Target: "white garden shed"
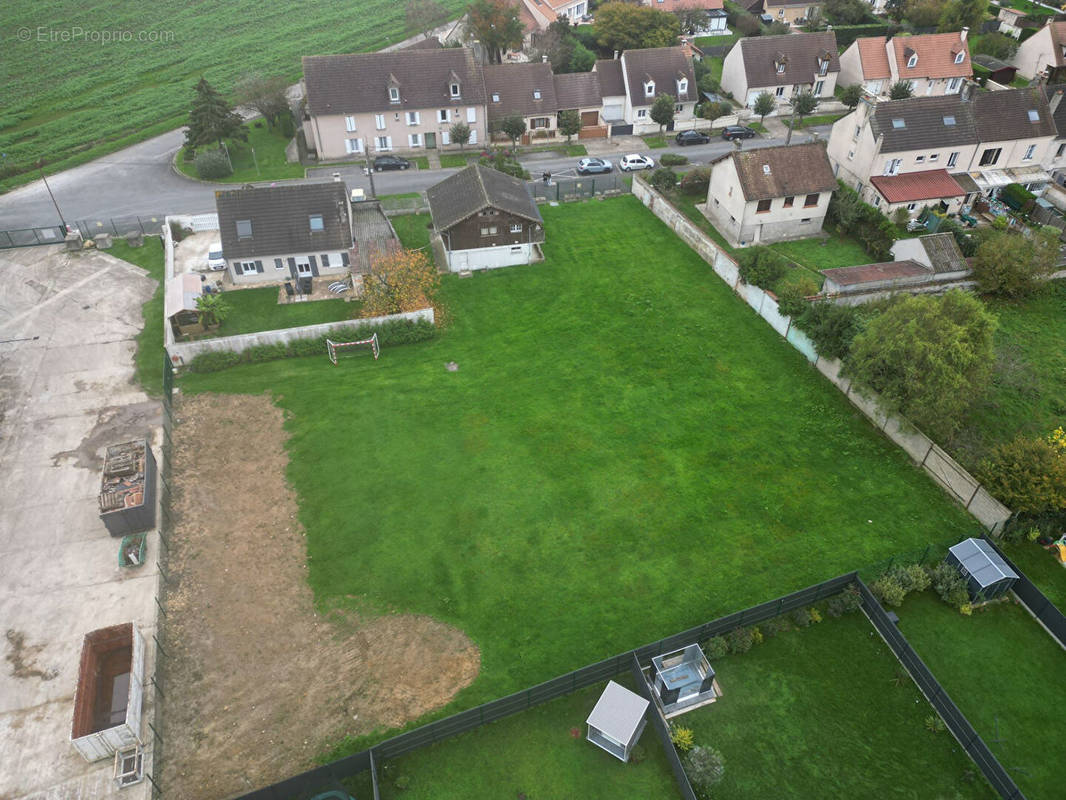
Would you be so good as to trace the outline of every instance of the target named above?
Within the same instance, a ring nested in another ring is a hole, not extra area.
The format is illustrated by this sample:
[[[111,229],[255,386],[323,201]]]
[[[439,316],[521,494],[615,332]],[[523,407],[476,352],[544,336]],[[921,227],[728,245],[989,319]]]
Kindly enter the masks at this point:
[[[613,681],[609,681],[604,691],[587,719],[588,732],[586,739],[624,762],[628,761],[630,752],[639,739],[646,724],[645,715],[650,704],[649,701]]]

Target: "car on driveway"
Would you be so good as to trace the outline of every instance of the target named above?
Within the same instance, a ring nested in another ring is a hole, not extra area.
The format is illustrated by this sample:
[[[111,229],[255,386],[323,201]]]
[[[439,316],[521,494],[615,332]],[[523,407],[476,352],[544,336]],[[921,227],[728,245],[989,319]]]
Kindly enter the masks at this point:
[[[654,161],[649,157],[639,154],[630,154],[622,157],[620,160],[619,166],[622,171],[630,171],[655,168]]]
[[[734,125],[725,127],[722,133],[722,138],[728,140],[753,138],[756,134],[755,130],[746,126]]]
[[[675,140],[678,145],[705,144],[710,141],[710,137],[703,133],[693,130],[681,131],[675,136]]]
[[[407,170],[410,166],[410,161],[402,157],[389,155],[383,155],[375,158],[373,162],[373,167],[374,171],[379,172],[385,170]]]
[[[216,241],[209,246],[207,260],[208,270],[219,271],[226,269],[226,262],[223,255],[221,242]]]
[[[605,173],[609,173],[612,169],[612,165],[609,160],[592,157],[580,159],[577,166],[577,171],[579,175],[583,175]]]

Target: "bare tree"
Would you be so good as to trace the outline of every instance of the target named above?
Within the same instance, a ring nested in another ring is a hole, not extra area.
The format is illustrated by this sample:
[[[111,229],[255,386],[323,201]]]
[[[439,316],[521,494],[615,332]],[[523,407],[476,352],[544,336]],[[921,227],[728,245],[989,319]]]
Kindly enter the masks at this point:
[[[282,115],[289,112],[287,95],[288,83],[284,78],[277,76],[265,76],[260,73],[250,73],[243,76],[234,86],[234,97],[237,105],[252,108],[263,116],[272,128]]]
[[[422,34],[424,38],[428,37],[433,30],[447,22],[450,16],[448,9],[436,0],[408,0],[405,11],[407,32],[411,34]]]

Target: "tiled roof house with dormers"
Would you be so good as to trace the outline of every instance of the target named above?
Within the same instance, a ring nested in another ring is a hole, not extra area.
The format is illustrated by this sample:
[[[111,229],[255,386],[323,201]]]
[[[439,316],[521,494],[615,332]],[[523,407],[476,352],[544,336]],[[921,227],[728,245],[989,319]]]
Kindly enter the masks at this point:
[[[377,154],[400,150],[432,149],[450,146],[450,127],[460,121],[470,126],[470,145],[484,143],[487,138],[486,94],[482,72],[469,49],[463,48],[436,49],[303,57],[305,104],[303,124],[307,145],[322,160],[341,159],[364,153]]]
[[[832,31],[825,32],[753,37],[739,39],[724,59],[721,86],[746,106],[750,108],[761,93],[767,92],[774,96],[779,104],[788,103],[795,94],[807,90],[822,98],[833,98],[840,67],[835,35]]]
[[[855,40],[840,57],[840,73],[839,80],[842,85],[862,85],[865,92],[875,99],[887,99],[892,85],[899,81],[907,81],[914,97],[937,96],[960,93],[965,80],[972,77],[973,71],[967,43],[968,28],[963,28],[960,32],[891,37],[861,37]]]
[[[692,63],[681,47],[670,47],[630,50],[623,52],[619,60],[624,90],[624,103],[622,112],[625,122],[634,126],[632,133],[639,135],[658,131],[660,126],[651,119],[651,108],[657,96],[664,94],[670,96],[675,102],[674,126],[681,127],[690,126],[695,119],[695,106],[699,99],[698,89]],[[604,90],[603,95],[606,107],[608,94]]]

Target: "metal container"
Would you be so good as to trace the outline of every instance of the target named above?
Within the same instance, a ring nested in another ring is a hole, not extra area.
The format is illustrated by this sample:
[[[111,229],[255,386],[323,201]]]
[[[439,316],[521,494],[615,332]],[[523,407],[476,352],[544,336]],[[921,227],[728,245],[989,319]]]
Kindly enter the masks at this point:
[[[72,746],[89,762],[113,756],[116,751],[139,744],[141,740],[141,722],[144,687],[145,655],[143,637],[132,622],[92,631],[85,636],[81,656],[71,735]]]
[[[156,526],[156,465],[154,457],[146,439],[139,439],[111,446],[107,450],[103,471],[100,499],[100,516],[111,535],[120,536],[151,530]]]

